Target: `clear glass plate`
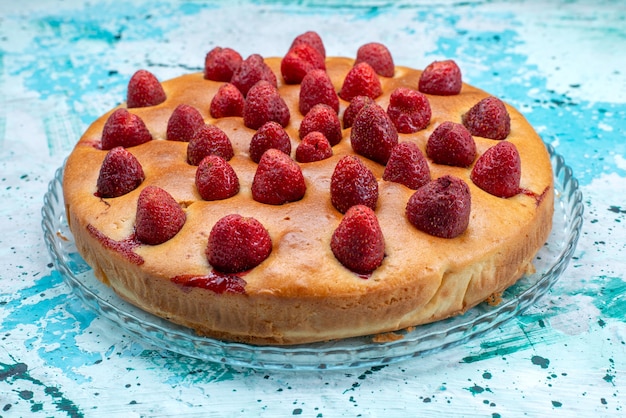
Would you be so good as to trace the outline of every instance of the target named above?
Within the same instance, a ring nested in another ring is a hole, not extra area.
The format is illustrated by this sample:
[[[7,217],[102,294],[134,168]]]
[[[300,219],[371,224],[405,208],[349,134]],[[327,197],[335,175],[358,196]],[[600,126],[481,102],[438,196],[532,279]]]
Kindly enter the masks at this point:
[[[192,330],[172,323],[147,313],[124,301],[95,277],[92,270],[78,253],[66,220],[62,189],[62,168],[58,169],[44,197],[42,226],[46,243],[55,265],[73,291],[90,308],[113,321],[138,338],[170,351],[204,360],[238,366],[275,370],[298,370],[343,369],[384,365],[436,352],[466,342],[500,326],[525,310],[549,290],[565,269],[574,252],[583,222],[582,194],[570,168],[560,156],[548,145],[555,176],[555,209],[552,232],[547,243],[538,253],[535,261],[536,273],[526,276],[504,292],[501,303],[496,306],[483,303],[470,310],[464,315],[398,332],[403,337],[399,340],[380,343],[373,342],[372,336],[345,339],[327,342],[283,347],[250,345],[222,341],[196,335]]]

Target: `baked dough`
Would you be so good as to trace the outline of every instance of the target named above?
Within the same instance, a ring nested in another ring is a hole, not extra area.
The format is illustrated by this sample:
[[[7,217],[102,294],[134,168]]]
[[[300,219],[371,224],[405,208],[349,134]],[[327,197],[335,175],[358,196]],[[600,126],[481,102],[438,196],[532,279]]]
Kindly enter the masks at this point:
[[[379,201],[375,211],[385,238],[385,257],[381,266],[367,277],[353,273],[337,261],[330,248],[331,235],[343,217],[330,203],[330,177],[339,158],[353,153],[350,143],[350,129],[343,129],[343,140],[333,147],[334,156],[326,160],[300,164],[308,188],[302,200],[277,206],[253,201],[250,189],[257,165],[248,156],[249,142],[255,131],[244,126],[241,117],[212,118],[208,112],[212,98],[223,83],[204,79],[200,72],[161,82],[168,99],[159,105],[129,110],[143,119],[154,140],[128,149],[144,167],[145,179],[138,188],[121,197],[106,199],[95,195],[100,166],[107,152],[99,148],[103,127],[112,110],[95,121],[85,132],[66,162],[63,185],[67,216],[78,250],[98,278],[129,302],[147,311],[211,337],[254,344],[284,345],[379,334],[444,319],[462,313],[507,288],[532,269],[532,259],[548,238],[552,223],[554,191],[550,158],[540,137],[520,113],[507,104],[512,129],[507,138],[519,151],[522,166],[521,193],[506,199],[493,196],[474,185],[470,179],[470,169],[429,163],[432,179],[448,174],[464,179],[470,188],[472,203],[469,225],[464,233],[454,239],[438,238],[415,229],[405,217],[406,202],[414,192],[400,184],[382,180],[384,166],[360,156],[378,179]],[[268,229],[273,245],[270,257],[240,277],[245,281],[245,292],[223,292],[177,284],[175,278],[213,275],[205,253],[209,232],[218,219],[232,213],[254,217]],[[229,161],[239,177],[241,188],[236,196],[222,201],[203,202],[194,184],[196,167],[186,163],[187,143],[165,140],[168,119],[177,105],[185,103],[198,109],[207,123],[215,124],[229,136],[236,155]],[[183,207],[187,220],[177,235],[160,245],[131,245],[138,195],[147,185],[156,185],[168,191]],[[399,141],[414,141],[425,154],[426,142],[431,132],[444,121],[461,122],[461,116],[488,94],[464,83],[460,94],[449,96],[428,95],[433,116],[427,128],[413,134],[399,134]],[[298,129],[303,117],[298,109],[299,85],[282,83],[279,57],[265,60],[277,76],[279,92],[291,111],[291,119],[286,128],[292,142],[292,157],[299,142]],[[386,110],[392,90],[402,86],[416,89],[422,71],[396,66],[394,78],[379,77],[384,93],[375,100]],[[349,58],[328,57],[325,66],[337,92],[355,60]],[[474,137],[479,155],[499,141]],[[340,99],[340,118],[349,103]]]

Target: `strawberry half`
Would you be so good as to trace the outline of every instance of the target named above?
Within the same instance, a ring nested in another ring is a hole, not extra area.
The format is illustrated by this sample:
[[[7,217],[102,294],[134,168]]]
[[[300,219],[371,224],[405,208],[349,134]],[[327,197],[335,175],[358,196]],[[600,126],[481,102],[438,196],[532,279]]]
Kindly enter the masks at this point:
[[[295,158],[297,162],[304,163],[319,161],[329,158],[333,155],[333,150],[327,138],[320,132],[314,131],[305,136],[297,147],[295,153]]]
[[[195,134],[188,143],[187,152],[187,162],[192,165],[198,165],[208,155],[217,155],[228,161],[234,156],[234,151],[230,140],[224,131],[214,125],[206,124],[197,130]]]
[[[209,80],[229,82],[231,79],[234,73],[239,67],[243,60],[240,54],[231,48],[216,47],[207,53],[205,59],[204,74],[204,78]]]
[[[226,199],[235,195],[239,192],[240,187],[238,178],[232,166],[224,159],[216,155],[209,155],[200,162],[196,171],[195,182],[198,191],[203,199],[209,201]]]
[[[189,142],[194,135],[196,131],[204,125],[204,120],[199,111],[195,107],[185,104],[180,104],[175,109],[169,118],[166,133],[167,140]]]
[[[463,180],[449,175],[445,175],[426,184],[418,189],[410,198],[406,207],[406,215],[411,224],[420,230],[434,236],[444,238],[453,238],[462,234],[468,228],[471,209],[471,194],[468,186]]]
[[[299,136],[301,139],[311,132],[317,131],[322,133],[327,139],[332,146],[336,145],[342,140],[342,134],[341,123],[336,112],[329,106],[325,104],[317,104],[308,112],[302,121],[299,128]]]
[[[340,213],[346,213],[349,208],[355,205],[364,205],[370,207],[373,211],[376,207],[378,198],[378,185],[375,175],[363,163],[358,157],[351,155],[343,157],[336,165],[331,178],[330,191],[332,204]]]
[[[287,155],[281,151],[274,149],[269,149],[262,156],[256,171],[251,188],[253,200],[263,203],[274,205],[280,205],[302,199],[306,191],[306,186],[302,172],[298,164]]]
[[[478,187],[495,196],[505,198],[512,197],[520,192],[521,166],[521,160],[517,148],[510,142],[506,141],[502,141],[487,150],[483,155],[479,157],[471,172],[471,179]]]
[[[331,107],[337,114],[339,110],[339,99],[336,93],[333,85],[326,71],[317,69],[309,72],[303,78],[300,86],[299,101],[299,109],[302,115],[306,115],[312,107],[318,104],[325,104]]]
[[[249,270],[259,265],[272,253],[272,242],[268,232],[259,221],[251,217],[243,217],[237,214],[230,214],[217,221],[210,233],[206,253],[208,260],[215,270],[226,273],[237,273]]]
[[[404,142],[397,145],[393,150],[383,173],[383,180],[402,184],[413,190],[417,189],[430,181],[430,170],[425,157],[417,145],[412,142]]]
[[[413,133],[426,128],[430,122],[431,116],[431,111],[430,104],[425,95],[415,90],[404,87],[398,87],[391,94],[387,112],[399,133]]]
[[[289,135],[279,123],[272,121],[266,123],[257,130],[250,141],[249,151],[250,157],[255,163],[259,163],[264,153],[268,150],[273,148],[283,152],[287,155],[291,155],[291,141]]]
[[[217,94],[213,98],[210,105],[210,115],[214,118],[232,117],[230,116],[240,117],[243,115],[243,111],[245,100],[243,95],[232,83],[226,83],[219,87]]]
[[[97,181],[97,189],[96,196],[104,198],[110,198],[122,196],[137,188],[144,180],[145,176],[141,165],[134,155],[122,147],[115,147],[106,154],[100,169]]]
[[[362,45],[358,50],[356,58],[355,65],[361,62],[367,62],[374,70],[378,75],[386,77],[393,77],[395,70],[394,62],[391,53],[385,45],[375,42]]]
[[[141,118],[137,115],[130,113],[126,108],[119,108],[110,115],[104,125],[101,140],[101,148],[104,150],[109,150],[115,147],[120,146],[126,148],[138,145],[152,140],[152,136]]]
[[[135,228],[136,237],[140,242],[151,245],[156,245],[167,241],[175,236],[183,226],[186,220],[186,215],[180,206],[168,192],[163,189],[156,186],[146,186],[140,193],[137,205]]]
[[[428,139],[426,149],[427,154],[435,163],[453,166],[464,167],[469,167],[473,162],[477,153],[475,141],[469,131],[461,124],[445,121],[436,128],[431,134]]]
[[[439,95],[455,95],[460,93],[462,86],[462,77],[460,69],[454,60],[445,60],[443,61],[434,61],[425,68],[420,77],[418,87],[419,91],[426,94]]]
[[[377,103],[363,108],[358,114],[354,122],[350,135],[351,144],[354,151],[358,154],[384,165],[388,161],[393,149],[398,143],[398,133],[394,124],[386,112]]]
[[[138,70],[131,78],[129,81],[127,91],[127,107],[132,108],[152,106],[162,103],[166,100],[166,95],[161,84],[155,76],[150,72],[146,70]]]
[[[284,127],[289,123],[290,117],[289,109],[279,93],[276,87],[266,81],[260,81],[251,88],[246,98],[243,110],[243,120],[246,127],[253,129],[258,129],[264,124],[270,121],[275,121]]]
[[[374,211],[369,206],[357,205],[351,207],[346,213],[339,225],[333,233],[331,240],[331,250],[339,262],[350,270],[358,274],[369,274],[381,265],[384,258],[385,245],[383,234]]]
[[[496,97],[491,96],[481,100],[476,104],[466,113],[462,115],[462,123],[469,131],[473,135],[496,140],[502,140],[506,138],[510,132],[510,117],[504,103]]]
[[[346,76],[342,85],[339,95],[343,100],[350,101],[357,96],[367,96],[374,99],[382,94],[382,87],[378,76],[372,67],[367,62],[362,62],[352,67]]]

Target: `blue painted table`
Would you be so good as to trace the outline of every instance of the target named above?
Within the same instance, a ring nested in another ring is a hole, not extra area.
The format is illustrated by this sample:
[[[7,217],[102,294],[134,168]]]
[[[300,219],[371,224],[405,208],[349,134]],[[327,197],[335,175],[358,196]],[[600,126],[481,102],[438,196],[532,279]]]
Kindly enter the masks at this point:
[[[510,416],[522,415],[610,416],[624,413],[626,380],[626,287],[624,254],[626,238],[626,5],[621,1],[607,1],[439,2],[434,7],[426,3],[361,1],[309,1],[296,6],[280,2],[141,1],[120,3],[102,0],[51,2],[2,2],[0,9],[0,263],[0,416],[220,416],[224,415],[381,416],[415,415]],[[584,195],[585,226],[571,264],[550,292],[522,315],[478,339],[440,353],[384,367],[327,372],[270,372],[213,364],[171,353],[133,338],[87,308],[73,295],[49,260],[40,227],[42,199],[49,182],[84,129],[94,118],[124,99],[127,80],[137,68],[148,68],[162,80],[202,68],[204,54],[216,45],[233,47],[242,54],[283,55],[294,36],[310,29],[321,33],[329,55],[353,56],[360,44],[376,40],[389,46],[397,64],[422,68],[435,59],[454,58],[463,70],[464,79],[517,106],[573,169]]]

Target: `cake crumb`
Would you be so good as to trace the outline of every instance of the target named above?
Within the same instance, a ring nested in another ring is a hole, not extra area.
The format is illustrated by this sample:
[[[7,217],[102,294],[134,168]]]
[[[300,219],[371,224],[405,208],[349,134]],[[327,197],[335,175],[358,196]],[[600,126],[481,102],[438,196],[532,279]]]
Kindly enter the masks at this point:
[[[495,306],[499,305],[502,301],[502,292],[496,292],[498,293],[494,293],[488,297],[485,301],[486,302],[491,306]]]
[[[373,337],[373,342],[377,343],[381,343],[397,341],[402,339],[405,337],[402,335],[397,333],[391,332],[387,333],[379,334]]]

